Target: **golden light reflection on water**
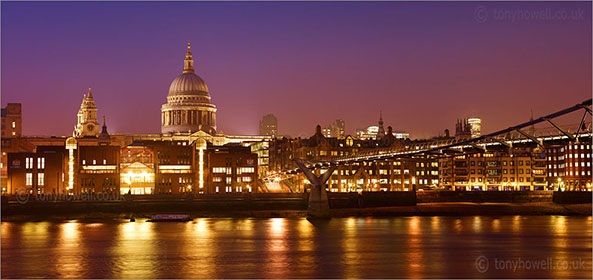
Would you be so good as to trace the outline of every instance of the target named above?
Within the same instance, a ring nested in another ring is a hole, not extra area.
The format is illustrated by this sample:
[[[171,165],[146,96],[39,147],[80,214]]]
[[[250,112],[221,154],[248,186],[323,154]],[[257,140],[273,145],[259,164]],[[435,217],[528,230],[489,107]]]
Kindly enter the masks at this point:
[[[288,246],[287,248],[286,240],[287,236],[285,236],[286,230],[285,225],[286,227],[285,219],[281,218],[273,218],[268,220],[266,230],[266,235],[268,239],[267,243],[265,246],[266,259],[265,261],[269,267],[266,271],[264,278],[286,278],[285,276],[289,271],[288,263],[291,261],[287,259]]]
[[[554,255],[555,256],[554,261],[558,263],[567,262],[571,261],[570,257],[567,252],[568,243],[570,238],[567,234],[568,228],[567,230],[566,216],[553,216],[551,223],[552,230],[555,234],[555,238],[553,239]],[[556,277],[561,278],[566,278],[566,271],[559,270],[555,271]]]
[[[474,255],[479,254],[505,259],[527,259],[552,257],[556,261],[570,261],[581,258],[586,261],[588,271],[560,270],[540,271],[535,274],[492,271],[483,275],[489,278],[504,277],[583,278],[591,277],[591,217],[494,217],[455,217],[348,218],[336,219],[323,223],[312,223],[304,219],[197,219],[188,223],[149,223],[141,221],[134,223],[2,223],[2,276],[9,278],[295,278],[467,278],[476,277]]]
[[[441,219],[439,216],[434,216],[430,218],[431,224],[431,230],[434,231],[440,231]]]
[[[49,227],[51,224],[47,222],[29,222],[24,224],[19,228],[13,228],[17,231],[12,234],[16,237],[22,236],[43,237],[47,237]],[[19,240],[18,245],[20,248],[26,252],[38,252],[42,248],[56,246],[50,242],[52,242],[50,238],[33,238],[25,240]],[[48,260],[48,255],[46,254],[30,258],[23,256],[20,260],[25,267],[34,267],[38,277],[40,277],[40,273],[42,273],[43,267],[48,265],[47,258]],[[3,249],[2,253],[4,253],[4,240],[11,237],[2,235],[3,243]]]
[[[186,277],[197,278],[213,278],[217,274],[215,269],[216,265],[212,260],[218,245],[213,240],[213,235],[215,234],[212,229],[211,220],[202,218],[186,224],[185,225],[187,236],[191,236],[191,238],[184,238],[182,249],[179,256],[182,260],[182,264],[180,266],[182,270],[181,275],[189,275]]]
[[[521,230],[521,217],[519,216],[513,216],[512,221],[512,225],[511,223],[513,233],[519,234]]]
[[[458,234],[463,231],[463,225],[461,219],[457,218],[457,220],[456,218],[453,225],[453,229],[457,235]]]
[[[305,239],[310,238],[313,236],[314,232],[313,233],[314,228],[312,224],[307,220],[303,218],[299,220],[298,223],[297,227],[299,232],[299,236],[301,239]]]
[[[80,269],[86,260],[84,257],[83,247],[79,244],[81,224],[75,221],[59,224],[59,232],[56,246],[57,250],[54,253],[56,271],[60,272],[60,278],[84,278],[84,272]]]
[[[317,248],[315,240],[314,241],[315,230],[314,226],[305,218],[300,218],[302,219],[297,220],[295,225],[298,232],[298,235],[296,244],[297,248],[296,252],[300,252],[297,256],[297,261],[295,269],[298,271],[308,271],[317,269],[317,264],[315,256],[315,252]]]
[[[247,238],[251,238],[255,236],[254,224],[253,219],[249,218],[250,219],[244,219],[239,221],[239,228],[242,235],[243,236]]]
[[[113,278],[155,278],[159,276],[154,275],[154,271],[159,269],[158,248],[156,248],[155,231],[155,223],[145,222],[122,223],[118,228],[118,232],[115,235],[115,244],[112,249],[112,254],[118,257],[114,261],[116,268],[114,272]]]
[[[473,221],[472,223],[474,232],[479,233],[482,231],[482,217],[480,216],[475,216],[473,217]]]
[[[493,232],[499,233],[500,231],[500,219],[496,218],[494,218],[491,223],[491,227]]]
[[[7,238],[11,237],[9,235],[12,229],[13,225],[13,223],[1,223],[0,226],[0,231],[1,237]]]
[[[193,223],[188,223],[188,228],[194,236],[198,239],[205,239],[209,238],[211,234],[211,230],[209,227],[208,221],[205,219],[198,219]]]
[[[422,230],[420,226],[420,217],[416,216],[412,216],[408,221],[409,230],[408,233],[412,235],[417,235],[422,233]]]
[[[407,278],[416,278],[414,279],[422,278],[423,272],[425,266],[425,262],[423,249],[424,243],[422,242],[421,235],[422,231],[421,226],[421,218],[417,216],[409,217],[408,221],[407,232],[408,236],[405,243],[406,247],[405,259],[408,264],[408,274]]]
[[[342,249],[343,255],[342,255],[344,275],[343,278],[350,279],[354,279],[361,278],[359,268],[354,265],[360,261],[361,256],[359,248],[359,238],[358,233],[357,218],[351,217],[345,220],[345,233],[342,239]]]

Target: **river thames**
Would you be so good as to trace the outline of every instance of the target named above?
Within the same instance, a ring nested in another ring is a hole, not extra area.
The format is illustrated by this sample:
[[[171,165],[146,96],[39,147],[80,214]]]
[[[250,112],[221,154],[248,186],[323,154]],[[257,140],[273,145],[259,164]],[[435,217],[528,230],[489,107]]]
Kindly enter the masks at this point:
[[[539,216],[469,216],[464,217],[437,217],[335,218],[328,221],[316,221],[312,223],[305,219],[293,218],[250,219],[232,218],[200,218],[188,223],[152,223],[141,220],[134,222],[121,221],[101,222],[1,222],[1,250],[2,278],[342,278],[592,278],[592,217]]]

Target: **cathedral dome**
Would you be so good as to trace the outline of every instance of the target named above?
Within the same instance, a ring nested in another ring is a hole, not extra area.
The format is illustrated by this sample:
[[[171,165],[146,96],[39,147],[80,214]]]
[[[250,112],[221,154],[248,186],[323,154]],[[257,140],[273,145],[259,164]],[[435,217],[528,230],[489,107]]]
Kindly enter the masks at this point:
[[[170,85],[166,104],[161,105],[161,133],[190,133],[202,131],[212,135],[216,134],[216,106],[210,102],[209,90],[206,84],[202,78],[195,74],[194,63],[189,42],[188,43],[184,63],[183,72],[172,81]]]
[[[208,95],[208,89],[206,84],[202,78],[197,75],[193,73],[183,73],[177,77],[171,82],[168,95],[170,96],[177,95]]]
[[[205,82],[202,78],[195,74],[194,66],[194,62],[190,48],[189,41],[188,43],[186,57],[185,56],[183,73],[175,78],[170,85],[169,92],[168,96],[183,95],[208,95],[208,89]]]

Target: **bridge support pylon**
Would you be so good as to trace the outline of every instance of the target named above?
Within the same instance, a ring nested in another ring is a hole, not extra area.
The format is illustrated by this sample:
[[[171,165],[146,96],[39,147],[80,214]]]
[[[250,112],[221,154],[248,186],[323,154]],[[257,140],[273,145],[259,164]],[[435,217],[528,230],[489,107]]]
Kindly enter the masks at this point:
[[[305,175],[311,184],[311,188],[309,196],[308,207],[308,218],[327,218],[330,216],[329,211],[329,203],[327,193],[325,187],[326,187],[326,183],[331,175],[337,167],[337,165],[330,165],[327,171],[320,176],[316,176],[313,172],[313,170],[306,167],[304,163],[297,159],[294,160],[299,167]]]

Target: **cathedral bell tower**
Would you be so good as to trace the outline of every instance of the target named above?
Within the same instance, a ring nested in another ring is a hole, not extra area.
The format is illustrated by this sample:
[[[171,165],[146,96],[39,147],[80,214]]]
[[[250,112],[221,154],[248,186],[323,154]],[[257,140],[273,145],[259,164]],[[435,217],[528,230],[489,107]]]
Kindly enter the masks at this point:
[[[83,95],[83,100],[77,115],[77,124],[74,129],[73,136],[77,138],[88,137],[88,136],[95,137],[99,136],[99,124],[97,120],[97,111],[92,94],[90,87],[88,93],[88,94]]]

